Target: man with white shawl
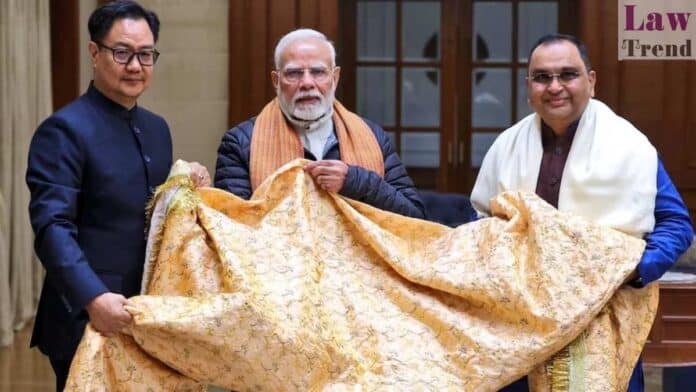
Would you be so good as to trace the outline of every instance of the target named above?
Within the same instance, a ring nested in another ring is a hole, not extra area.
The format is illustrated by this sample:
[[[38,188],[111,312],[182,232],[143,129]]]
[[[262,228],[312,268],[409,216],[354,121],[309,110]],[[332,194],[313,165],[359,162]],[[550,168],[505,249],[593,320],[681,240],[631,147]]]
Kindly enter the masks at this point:
[[[643,134],[600,101],[593,99],[596,74],[591,68],[585,46],[574,36],[555,34],[541,37],[530,52],[527,80],[528,101],[535,112],[503,132],[487,152],[471,195],[471,201],[479,216],[490,215],[489,200],[500,192],[511,190],[535,191],[542,198],[562,211],[572,212],[596,222],[645,239],[648,244],[634,274],[626,281],[634,287],[641,287],[657,279],[672,266],[680,254],[687,249],[693,237],[693,231],[687,209],[664,167],[655,149]],[[638,360],[629,384],[628,391],[643,391],[642,364]],[[508,386],[504,390],[527,390],[526,378]]]

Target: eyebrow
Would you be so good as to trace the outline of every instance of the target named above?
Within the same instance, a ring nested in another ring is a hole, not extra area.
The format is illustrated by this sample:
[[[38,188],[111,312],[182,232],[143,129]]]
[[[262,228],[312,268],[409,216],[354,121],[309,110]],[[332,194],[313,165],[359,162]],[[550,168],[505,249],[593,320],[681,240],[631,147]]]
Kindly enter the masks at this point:
[[[568,71],[577,71],[581,69],[581,68],[574,67],[570,66],[566,66],[561,68],[560,68],[559,72]],[[540,72],[554,72],[546,68],[535,68],[530,70],[533,72],[537,71]]]
[[[556,73],[555,71],[543,68],[536,68],[530,70],[530,74],[552,73]],[[581,68],[571,67],[562,67],[557,73],[566,72],[568,71],[573,72],[581,72]]]
[[[322,63],[317,63],[319,64],[312,64],[306,67],[298,65],[290,64],[285,65],[282,69],[284,70],[289,69],[301,69],[308,68],[306,69],[320,68],[324,68],[328,69],[331,67]]]
[[[124,47],[130,50],[137,51],[144,50],[142,49],[149,50],[154,49],[156,45],[143,45],[142,47],[135,49],[132,45],[119,41],[113,44],[113,47]]]

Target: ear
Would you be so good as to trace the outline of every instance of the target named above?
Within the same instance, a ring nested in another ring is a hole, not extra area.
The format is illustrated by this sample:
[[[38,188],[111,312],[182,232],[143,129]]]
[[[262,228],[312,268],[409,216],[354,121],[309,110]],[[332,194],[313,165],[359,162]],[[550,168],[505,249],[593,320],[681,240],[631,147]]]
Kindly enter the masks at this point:
[[[594,97],[595,95],[595,88],[596,78],[596,74],[594,70],[590,71],[589,71],[588,75],[588,79],[590,84],[590,93],[591,97]]]
[[[278,89],[279,77],[278,71],[274,70],[272,70],[271,73],[271,79],[275,90],[277,90]]]
[[[95,42],[91,41],[88,44],[88,50],[90,55],[90,59],[92,63],[93,67],[96,63],[96,61],[99,51],[99,47]]]
[[[340,77],[340,73],[341,69],[340,66],[336,66],[334,69],[334,76],[333,74],[335,86],[336,86],[337,88]]]

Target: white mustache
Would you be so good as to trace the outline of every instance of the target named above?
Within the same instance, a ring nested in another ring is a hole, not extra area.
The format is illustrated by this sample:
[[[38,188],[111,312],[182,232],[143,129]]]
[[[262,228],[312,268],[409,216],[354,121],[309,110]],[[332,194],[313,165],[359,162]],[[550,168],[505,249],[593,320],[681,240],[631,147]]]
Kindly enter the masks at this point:
[[[321,94],[313,93],[298,93],[293,99],[294,102],[296,102],[301,99],[308,98],[317,98],[321,100],[323,100],[323,96]]]

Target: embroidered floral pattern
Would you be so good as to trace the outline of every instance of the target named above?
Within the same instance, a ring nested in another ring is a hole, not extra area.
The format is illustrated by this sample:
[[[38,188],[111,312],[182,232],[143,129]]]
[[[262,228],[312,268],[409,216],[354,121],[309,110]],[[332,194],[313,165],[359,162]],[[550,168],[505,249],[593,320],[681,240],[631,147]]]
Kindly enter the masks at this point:
[[[655,287],[642,290],[619,288],[637,264],[645,244],[641,240],[591,224],[579,217],[560,213],[534,195],[513,192],[500,195],[491,204],[496,217],[450,229],[440,225],[393,214],[319,190],[302,169],[303,160],[286,165],[262,184],[250,202],[218,190],[179,188],[175,197],[202,201],[169,208],[153,261],[146,295],[131,298],[134,323],[128,332],[110,340],[88,330],[72,366],[67,390],[97,390],[152,391],[195,390],[208,383],[240,391],[375,390],[494,391],[528,373],[535,390],[550,390],[552,379],[544,364],[582,333],[584,347],[569,350],[571,383],[588,391],[623,390],[651,325],[657,303]]]

